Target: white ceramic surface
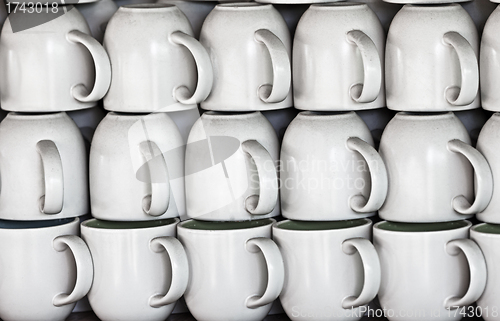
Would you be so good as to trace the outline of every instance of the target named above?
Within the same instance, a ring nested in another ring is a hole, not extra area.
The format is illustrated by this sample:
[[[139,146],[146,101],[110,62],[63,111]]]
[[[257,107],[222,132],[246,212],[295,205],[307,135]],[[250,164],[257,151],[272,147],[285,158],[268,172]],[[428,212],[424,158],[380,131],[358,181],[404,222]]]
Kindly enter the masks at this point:
[[[93,310],[101,320],[118,321],[134,321],[138,320],[163,321],[168,317],[174,308],[176,302],[182,295],[187,287],[189,275],[186,253],[179,241],[175,238],[178,219],[168,219],[163,221],[147,222],[130,222],[126,223],[116,222],[111,223],[105,222],[101,225],[96,224],[96,220],[90,220],[82,223],[81,228],[82,237],[89,247],[94,264],[94,279],[88,297]]]
[[[88,202],[88,169],[84,141],[78,128],[65,112],[48,114],[25,114],[9,113],[5,119],[0,123],[0,170],[2,187],[0,194],[0,218],[14,220],[47,220],[84,215],[89,213]]]
[[[281,150],[280,161],[280,190],[282,215],[289,219],[309,221],[327,221],[355,219],[374,215],[384,202],[387,192],[387,171],[381,157],[373,147],[373,139],[365,123],[353,112],[330,114],[324,114],[317,112],[302,112],[292,122],[286,131]]]
[[[179,224],[177,232],[178,238],[184,247],[188,258],[190,279],[184,297],[190,312],[198,320],[209,321],[232,320],[245,321],[262,320],[269,312],[273,302],[278,296],[282,290],[284,279],[283,259],[277,246],[271,239],[271,226],[276,221],[270,218],[258,221],[246,222],[205,222],[185,221]]]
[[[353,2],[365,3],[375,12],[379,19],[386,33],[388,30],[393,18],[402,7],[402,4],[397,4],[386,2],[382,0],[357,0]]]
[[[457,3],[469,1],[471,0],[382,0],[391,3],[397,4],[401,4],[406,5],[406,4],[417,5],[440,5],[452,3]]]
[[[304,222],[282,221],[273,225],[273,239],[278,246],[283,257],[285,269],[285,280],[283,290],[280,295],[280,300],[290,320],[360,320],[364,313],[360,307],[369,303],[377,294],[380,284],[380,264],[377,253],[370,241],[372,227],[372,223],[368,218],[356,221],[334,222]]]
[[[484,156],[488,162],[492,172],[493,178],[493,195],[489,204],[482,212],[477,214],[476,218],[483,222],[500,224],[500,189],[499,185],[500,175],[500,152],[498,147],[500,143],[500,114],[496,113],[495,112],[483,127],[479,136],[477,144],[477,148]]]
[[[101,0],[91,3],[79,4],[75,6],[85,18],[90,28],[93,37],[97,40],[102,43],[107,24],[110,19],[118,9],[117,4],[112,0]]]
[[[373,231],[373,243],[379,255],[381,266],[381,284],[378,296],[380,303],[390,321],[407,320],[460,320],[462,316],[457,308],[465,308],[475,302],[481,295],[485,288],[487,273],[483,254],[475,242],[468,239],[471,223],[467,221],[443,223],[448,227],[440,229],[438,224],[421,224],[414,225],[409,228],[420,231],[387,230],[380,228],[385,225],[402,225],[386,222],[380,222],[375,225]]]
[[[186,204],[188,217],[201,220],[216,221],[237,221],[252,220],[277,216],[280,212],[278,193],[277,164],[279,157],[279,143],[275,131],[269,122],[260,112],[238,113],[233,114],[214,112],[205,112],[194,125],[189,136],[186,152],[185,182],[186,186]]]
[[[498,52],[500,49],[500,42],[498,38],[498,33],[500,29],[500,7],[497,7],[489,17],[485,25],[481,40],[480,61],[481,91],[482,106],[484,109],[496,112],[500,111],[500,94],[496,85],[500,80],[500,61],[498,56]]]
[[[111,19],[108,24],[104,38],[104,45],[109,55],[111,61],[113,78],[110,88],[104,99],[104,108],[111,111],[143,113],[150,112],[169,112],[191,108],[196,108],[198,103],[205,99],[212,89],[213,75],[210,59],[205,49],[193,36],[193,32],[188,20],[179,8],[170,4],[140,4],[121,7]]]
[[[96,129],[90,150],[89,175],[91,207],[93,216],[99,219],[115,221],[140,221],[164,219],[182,215],[185,211],[184,182],[184,143],[177,127],[166,113],[138,114],[125,114],[109,113]]]
[[[303,110],[323,110],[327,111],[344,110],[359,110],[385,107],[384,66],[385,33],[379,20],[375,14],[366,4],[343,2],[326,4],[313,4],[303,15],[296,29],[293,46],[293,82],[294,104],[295,108]]]
[[[84,18],[75,7],[64,8],[67,12],[51,20],[28,29],[24,29],[44,16],[36,17],[36,13],[25,13],[18,11],[9,15],[2,29],[0,40],[0,81],[1,103],[2,109],[10,111],[27,112],[49,112],[74,110],[92,107],[105,95],[109,87],[111,78],[111,69],[108,55],[99,42],[90,36],[90,30]]]
[[[382,136],[379,151],[388,170],[389,186],[386,201],[379,211],[380,217],[386,220],[401,222],[440,222],[466,219],[484,210],[490,201],[493,189],[493,182],[491,170],[484,156],[470,145],[470,138],[464,126],[452,112],[432,114],[418,114],[398,113],[387,126]]]
[[[500,245],[500,231],[497,226],[489,224],[480,224],[472,227],[470,231],[470,238],[478,244],[485,258],[487,271],[488,272],[486,286],[483,294],[477,301],[477,310],[481,312],[483,319],[487,321],[498,320],[500,311],[500,276],[498,272],[498,267],[500,264],[500,256],[498,252],[498,249]]]
[[[78,236],[79,232],[79,218],[70,219],[38,222],[18,222],[0,221],[0,263],[2,267],[2,272],[0,276],[0,317],[4,320],[17,320],[21,321],[40,320],[63,321],[69,316],[76,302],[87,294],[91,286],[93,278],[92,258],[86,245]]]
[[[402,111],[451,111],[471,109],[480,107],[479,90],[479,70],[478,66],[479,48],[479,39],[476,27],[473,21],[466,11],[458,4],[428,6],[406,5],[397,13],[392,22],[387,37],[385,67],[387,108]]]
[[[291,40],[288,28],[282,16],[271,4],[265,5],[253,3],[229,3],[217,5],[206,18],[201,30],[200,41],[208,51],[212,62],[214,77],[213,89],[207,99],[200,106],[205,110],[234,111],[270,110],[292,107],[291,74]]]

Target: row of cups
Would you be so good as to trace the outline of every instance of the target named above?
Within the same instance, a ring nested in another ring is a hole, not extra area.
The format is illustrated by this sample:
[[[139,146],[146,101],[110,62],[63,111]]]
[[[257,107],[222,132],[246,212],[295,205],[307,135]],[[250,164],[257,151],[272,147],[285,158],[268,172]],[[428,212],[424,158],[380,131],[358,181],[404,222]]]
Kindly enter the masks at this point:
[[[277,221],[268,219],[245,222],[206,222],[190,220],[179,223],[179,218],[145,222],[113,222],[91,219],[80,223],[78,217],[61,220],[32,222],[0,221],[0,261],[2,268],[0,295],[0,318],[8,320],[64,320],[72,310],[75,302],[87,294],[92,309],[101,320],[165,320],[174,308],[176,302],[183,294],[190,312],[197,320],[262,320],[268,313],[274,300],[279,297],[284,310],[292,320],[359,320],[367,310],[366,306],[377,295],[386,317],[391,321],[416,319],[459,320],[462,315],[460,309],[477,301],[485,320],[497,320],[499,311],[498,280],[500,233],[498,226],[485,223],[473,226],[466,220],[443,223],[412,224],[381,221],[373,227],[369,219],[326,222]],[[27,254],[32,264],[26,264]],[[81,238],[77,236],[81,228]]]
[[[203,25],[199,41],[194,38],[192,29],[186,17],[176,6],[165,4],[146,4],[121,7],[110,20],[104,36],[104,47],[89,35],[90,31],[82,15],[72,6],[47,18],[47,22],[34,26],[28,22],[43,19],[43,14],[17,12],[10,15],[3,28],[0,43],[0,64],[3,71],[0,82],[2,108],[11,111],[45,112],[88,108],[104,96],[104,107],[110,111],[127,112],[173,111],[189,108],[199,103],[206,110],[229,111],[273,110],[294,106],[303,110],[357,110],[384,107],[401,111],[455,111],[479,107],[479,43],[477,30],[469,14],[458,4],[428,6],[406,5],[395,15],[386,40],[384,31],[375,13],[365,4],[340,2],[331,4],[314,4],[304,13],[297,27],[292,51],[292,40],[284,19],[273,6],[253,3],[219,4],[208,15]],[[500,75],[494,53],[500,44],[495,37],[500,12],[497,8],[486,25],[482,42],[481,67],[483,107],[490,110],[498,110],[499,97],[493,86]]]

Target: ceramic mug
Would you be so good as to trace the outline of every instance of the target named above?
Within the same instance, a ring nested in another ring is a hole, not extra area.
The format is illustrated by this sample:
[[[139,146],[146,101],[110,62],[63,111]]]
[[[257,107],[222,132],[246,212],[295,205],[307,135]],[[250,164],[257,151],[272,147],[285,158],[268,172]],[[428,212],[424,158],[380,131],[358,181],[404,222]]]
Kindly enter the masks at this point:
[[[36,25],[37,21],[44,18],[44,14],[29,13],[19,10],[9,15],[3,27],[0,39],[0,69],[3,71],[0,76],[1,105],[3,109],[10,111],[27,112],[45,112],[64,111],[82,109],[91,107],[106,94],[110,84],[111,76],[111,69],[108,55],[99,42],[90,36],[90,30],[84,18],[75,7],[70,6],[61,10],[61,15],[53,17],[47,22]]]
[[[277,216],[281,213],[278,196],[277,163],[279,156],[279,143],[275,132],[269,121],[259,112],[235,113],[205,112],[193,126],[189,136],[186,151],[186,165],[185,169],[186,199],[187,216],[194,219],[213,221],[235,221],[252,220]]]
[[[284,272],[283,259],[277,246],[271,239],[271,227],[276,221],[272,219],[264,219],[247,222],[207,222],[191,220],[179,223],[177,231],[178,238],[184,247],[188,258],[190,279],[184,297],[189,310],[195,319],[209,321],[232,320],[247,321],[264,319],[270,310],[273,302],[282,291],[284,279]]]
[[[380,264],[376,250],[370,241],[372,226],[372,222],[368,219],[321,222],[293,221],[281,221],[273,225],[273,239],[278,246],[283,257],[285,269],[285,280],[283,290],[280,295],[280,300],[290,320],[311,320],[313,315],[315,320],[360,320],[364,313],[361,307],[367,305],[377,294],[380,284]]]
[[[76,5],[76,7],[85,18],[88,24],[91,31],[93,37],[101,43],[102,43],[107,24],[111,18],[118,9],[117,4],[112,0],[101,0],[91,3],[84,3]]]
[[[389,122],[382,136],[379,151],[388,171],[389,186],[386,201],[379,211],[380,217],[386,220],[401,222],[440,222],[462,220],[482,211],[486,208],[492,197],[493,187],[492,173],[487,161],[483,155],[470,145],[471,141],[465,127],[453,113],[416,114],[400,112]]]
[[[96,129],[90,150],[89,173],[91,208],[94,217],[102,220],[119,221],[139,221],[156,220],[175,217],[183,214],[185,210],[184,183],[184,143],[177,127],[166,113],[138,114],[121,114],[110,112],[101,122]]]
[[[328,114],[316,112],[301,112],[288,127],[282,145],[280,159],[280,185],[282,212],[283,216],[289,219],[308,221],[327,221],[355,219],[374,215],[384,202],[387,193],[388,176],[383,160],[374,148],[371,134],[364,122],[353,112],[336,113]]]
[[[186,254],[180,242],[175,238],[178,219],[171,219],[142,222],[112,222],[93,219],[85,221],[81,225],[82,238],[88,246],[94,263],[94,279],[88,297],[92,309],[101,320],[138,320],[161,321],[166,319],[174,308],[176,301],[183,295],[188,283],[189,274]]]
[[[500,44],[497,37],[500,26],[500,9],[498,6],[489,17],[485,25],[481,40],[480,61],[481,91],[482,106],[484,109],[496,112],[500,111],[500,94],[494,84],[500,82],[500,69],[499,65],[498,52],[500,49]]]
[[[87,160],[84,141],[78,128],[65,112],[46,114],[27,114],[9,113],[5,119],[0,123],[0,171],[2,188],[0,194],[0,218],[14,220],[49,220],[84,215],[89,212],[88,203],[88,177]]]
[[[473,226],[470,231],[470,238],[478,244],[484,255],[486,266],[488,272],[485,291],[477,301],[477,307],[475,311],[478,311],[477,315],[487,321],[494,320],[498,320],[500,307],[500,294],[499,289],[500,279],[497,271],[500,263],[500,257],[498,254],[498,248],[500,245],[500,230],[498,225],[484,223]]]
[[[324,4],[313,4],[302,16],[296,30],[293,46],[293,88],[295,108],[303,110],[322,110],[327,111],[371,109],[385,107],[385,95],[383,69],[385,42],[385,33],[377,16],[366,4],[343,2]]]
[[[477,244],[468,238],[471,223],[465,220],[455,222],[433,223],[397,223],[384,221],[375,224],[373,231],[373,243],[379,255],[381,266],[381,284],[378,297],[382,307],[386,312],[385,316],[391,321],[400,320],[461,320],[460,308],[473,304],[481,295],[485,289],[487,274],[484,256]]]
[[[397,13],[392,22],[387,36],[385,68],[387,107],[394,110],[403,111],[425,112],[466,110],[480,107],[479,90],[479,70],[478,66],[479,46],[479,39],[476,27],[470,16],[460,5],[454,4],[426,6],[422,5],[406,5]]]
[[[4,320],[46,320],[63,321],[69,316],[77,301],[85,296],[92,285],[93,275],[92,258],[86,245],[78,236],[79,232],[79,218],[67,218],[58,220],[46,221],[33,221],[25,222],[0,220],[0,263],[2,267],[2,272],[0,276],[0,317]]]
[[[500,153],[498,150],[498,145],[500,141],[500,132],[499,128],[500,124],[500,114],[496,113],[495,112],[483,127],[479,135],[477,144],[477,148],[484,156],[488,162],[491,169],[494,182],[493,185],[493,195],[490,202],[486,208],[475,216],[476,218],[481,221],[489,223],[500,224],[500,200],[498,199],[500,194],[500,189],[496,183],[497,183],[500,178]]]
[[[211,62],[206,50],[193,36],[193,32],[187,17],[173,4],[138,4],[120,7],[108,23],[104,37],[104,45],[109,55],[112,67],[113,79],[109,90],[104,100],[104,108],[111,111],[141,113],[163,111],[167,112],[197,107],[196,105],[207,97],[212,87],[213,77]]]
[[[270,4],[264,5],[253,3],[226,3],[217,5],[206,18],[200,34],[200,41],[208,51],[212,62],[214,77],[213,89],[206,100],[201,103],[201,107],[206,110],[229,111],[247,111],[281,109],[293,106],[291,87],[291,40],[288,28],[280,13]]]

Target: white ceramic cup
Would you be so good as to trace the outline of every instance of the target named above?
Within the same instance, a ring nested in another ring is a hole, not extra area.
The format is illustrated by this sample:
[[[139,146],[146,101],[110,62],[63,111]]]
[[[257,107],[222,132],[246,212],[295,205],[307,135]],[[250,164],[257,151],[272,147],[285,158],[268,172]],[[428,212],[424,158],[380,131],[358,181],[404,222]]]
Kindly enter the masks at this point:
[[[368,219],[322,222],[292,221],[284,221],[273,224],[273,239],[278,246],[283,257],[285,269],[285,280],[283,290],[280,295],[280,300],[290,320],[360,320],[364,313],[361,307],[367,305],[378,293],[381,275],[379,258],[375,249],[371,242],[372,222]]]
[[[207,321],[234,320],[243,321],[262,320],[269,312],[273,302],[282,291],[284,279],[283,259],[277,246],[271,239],[271,227],[276,221],[272,219],[265,219],[248,222],[207,222],[191,220],[180,223],[177,230],[178,238],[184,247],[188,258],[190,279],[184,297],[189,310],[195,319]]]
[[[99,42],[90,36],[90,30],[84,18],[75,7],[59,8],[61,15],[52,17],[50,21],[25,29],[32,22],[37,22],[44,15],[35,13],[31,14],[18,11],[9,15],[3,27],[0,39],[0,81],[1,103],[2,109],[10,111],[27,112],[45,112],[64,111],[82,109],[91,107],[106,94],[110,84],[111,76],[111,69],[108,55]]]
[[[139,221],[156,220],[181,216],[185,211],[184,182],[184,143],[177,127],[166,113],[138,114],[119,114],[111,112],[107,115],[98,126],[95,132],[90,151],[89,172],[90,196],[92,213],[95,218],[114,221]]]
[[[388,171],[389,185],[386,201],[379,211],[380,217],[386,220],[401,222],[440,222],[466,219],[484,210],[492,198],[493,182],[491,170],[485,157],[472,146],[467,130],[457,117],[451,112],[443,113],[423,114],[399,113],[388,123],[382,136],[379,151]]]
[[[482,106],[484,109],[497,112],[500,111],[500,95],[495,84],[500,81],[500,64],[498,56],[498,52],[500,49],[500,42],[498,39],[498,31],[500,27],[500,9],[498,6],[489,17],[484,27],[481,40],[480,59],[481,92]]]
[[[0,171],[2,187],[0,193],[0,218],[14,220],[47,220],[84,215],[89,213],[88,198],[88,174],[87,159],[84,141],[77,126],[65,112],[47,114],[25,114],[9,113],[5,119],[0,123]]]
[[[328,221],[354,219],[372,216],[384,203],[388,188],[388,176],[383,160],[374,148],[370,131],[362,120],[353,112],[330,114],[315,112],[301,112],[290,124],[284,136],[280,158],[280,190],[282,215],[288,219],[308,221]]]
[[[358,110],[385,107],[384,68],[385,33],[377,16],[366,4],[343,2],[324,4],[313,4],[302,16],[295,32],[293,47],[293,81],[294,107],[303,110]]]
[[[193,32],[187,17],[173,4],[139,4],[120,7],[108,23],[104,37],[104,45],[109,55],[112,67],[112,82],[104,101],[104,108],[111,111],[143,113],[159,111],[168,112],[194,107],[208,96],[212,87],[213,77],[211,62],[206,50],[193,36]]]
[[[134,321],[138,320],[163,321],[168,317],[174,308],[176,302],[183,294],[187,286],[189,277],[188,263],[185,251],[179,241],[175,238],[178,219],[174,218],[164,220],[141,222],[112,222],[93,219],[85,221],[81,225],[82,238],[88,245],[94,264],[94,279],[88,297],[92,309],[101,320],[118,321]]]
[[[386,311],[385,315],[390,321],[403,320],[461,320],[460,309],[474,303],[481,295],[485,288],[487,277],[486,265],[483,254],[476,243],[468,238],[471,223],[465,220],[460,221],[440,223],[395,223],[385,221],[375,224],[373,231],[373,243],[379,255],[381,266],[381,284],[378,296],[382,308]]]
[[[418,5],[406,5],[397,13],[392,22],[388,33],[386,47],[385,73],[387,108],[400,111],[450,111],[471,109],[480,107],[479,90],[479,70],[478,66],[479,46],[479,39],[476,27],[473,21],[466,11],[458,4],[428,6]]]
[[[470,231],[470,238],[478,244],[484,256],[488,273],[485,291],[477,301],[477,306],[474,310],[476,316],[481,317],[487,321],[498,320],[500,315],[500,276],[498,272],[498,267],[500,264],[500,256],[498,252],[498,249],[500,245],[500,230],[498,225],[484,223],[473,226]]]
[[[194,219],[213,221],[236,221],[251,220],[278,216],[280,212],[278,194],[277,163],[279,156],[279,143],[275,131],[267,119],[259,112],[226,114],[218,112],[205,112],[193,126],[189,136],[186,151],[186,165],[185,169],[186,199],[187,216]]]
[[[270,4],[264,5],[253,3],[229,3],[217,5],[206,18],[201,30],[200,41],[208,51],[212,62],[214,77],[213,89],[206,100],[201,103],[201,107],[206,110],[229,111],[271,110],[292,107],[291,74],[291,40],[288,28],[280,13]]]
[[[498,184],[500,177],[500,152],[498,148],[500,141],[500,114],[496,113],[495,112],[482,128],[477,141],[477,148],[484,156],[488,162],[492,172],[493,180],[493,194],[491,200],[486,208],[475,216],[476,218],[481,221],[489,223],[500,224],[500,188]]]
[[[22,222],[0,220],[0,262],[2,269],[0,276],[0,317],[4,320],[42,320],[63,321],[69,316],[77,301],[85,296],[91,287],[93,276],[92,258],[86,245],[78,236],[79,232],[79,218],[68,218],[59,220]]]

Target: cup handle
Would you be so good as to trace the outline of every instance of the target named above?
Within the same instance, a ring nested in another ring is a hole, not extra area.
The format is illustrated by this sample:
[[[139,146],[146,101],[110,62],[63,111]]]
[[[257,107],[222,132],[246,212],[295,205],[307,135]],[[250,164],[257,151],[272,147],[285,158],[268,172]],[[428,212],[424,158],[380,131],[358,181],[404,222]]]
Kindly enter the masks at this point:
[[[367,162],[371,177],[371,192],[367,201],[363,195],[355,195],[350,198],[350,207],[355,211],[359,213],[370,213],[379,210],[386,198],[388,189],[388,174],[384,163],[381,157],[373,147],[358,137],[350,137],[347,141],[347,146],[350,150],[358,152],[365,160]]]
[[[261,251],[265,258],[268,274],[266,290],[262,296],[252,296],[247,298],[246,302],[246,306],[252,309],[264,306],[271,303],[278,298],[283,288],[284,282],[284,266],[283,259],[277,245],[271,239],[263,237],[249,239],[246,243],[246,250],[252,253],[257,253]]]
[[[195,92],[191,96],[189,89],[185,86],[179,86],[175,88],[173,94],[176,100],[183,104],[198,104],[207,98],[211,91],[213,83],[213,71],[210,58],[205,48],[193,37],[180,31],[176,31],[170,35],[170,38],[173,43],[186,47],[194,58],[196,64],[198,77],[197,86]]]
[[[456,307],[467,306],[475,302],[483,293],[486,286],[487,276],[487,270],[484,256],[478,245],[473,240],[467,239],[459,239],[451,241],[446,244],[446,252],[450,255],[454,256],[459,255],[462,251],[465,255],[468,262],[470,273],[470,280],[469,287],[465,295],[461,298],[455,297],[450,297],[445,300],[445,308],[449,309]]]
[[[189,276],[189,269],[187,256],[183,247],[179,240],[171,236],[164,236],[152,239],[150,243],[150,247],[154,252],[159,253],[166,251],[170,259],[172,270],[172,278],[169,290],[165,295],[160,294],[156,294],[150,297],[149,304],[151,307],[156,308],[173,303],[179,299],[184,293],[187,287]]]
[[[382,82],[382,63],[377,48],[371,38],[363,32],[359,30],[350,30],[346,35],[348,42],[356,45],[360,52],[362,57],[364,72],[364,79],[363,83],[353,84],[349,90],[351,99],[359,103],[368,103],[374,101],[379,95]]]
[[[452,31],[444,34],[443,39],[444,43],[453,47],[458,55],[461,71],[461,87],[452,86],[445,89],[445,96],[448,102],[449,103],[456,106],[463,106],[471,104],[476,98],[479,86],[479,74],[478,61],[475,53],[471,45],[463,36],[456,32]]]
[[[81,102],[95,102],[103,98],[109,89],[111,81],[111,64],[108,56],[105,50],[99,42],[89,35],[78,30],[72,30],[67,34],[67,38],[70,42],[82,44],[90,53],[94,61],[95,69],[95,79],[94,86],[91,92],[82,84],[75,85],[72,89],[72,94],[75,99]]]
[[[266,84],[261,85],[258,90],[259,98],[266,103],[278,103],[286,99],[289,93],[291,85],[291,65],[287,50],[282,41],[272,32],[266,29],[260,29],[255,32],[254,37],[256,41],[265,45],[271,57],[273,72],[273,81],[272,85]]]
[[[47,214],[57,214],[61,212],[63,207],[64,187],[63,173],[61,157],[57,147],[53,141],[49,140],[41,140],[36,145],[38,153],[40,154],[43,168],[45,194],[39,198],[39,208],[42,213]]]
[[[152,141],[148,140],[140,143],[139,148],[148,165],[150,176],[151,190],[151,194],[144,197],[142,203],[143,212],[151,216],[159,216],[164,214],[167,210],[169,206],[170,196],[170,184],[167,164],[161,151],[157,145],[157,144]]]
[[[277,177],[277,172],[272,158],[269,153],[260,143],[255,140],[247,140],[241,144],[242,150],[250,156],[256,165],[259,179],[259,195],[251,195],[246,198],[245,203],[245,208],[250,214],[257,215],[262,215],[267,214],[274,210],[275,207],[278,200]],[[270,169],[265,164],[272,164],[272,169]]]
[[[56,295],[53,299],[53,305],[57,307],[73,303],[83,298],[90,290],[93,280],[94,272],[91,254],[85,242],[79,237],[75,235],[64,235],[56,237],[53,241],[53,246],[56,251],[61,252],[69,248],[73,254],[76,264],[76,282],[72,292],[69,294],[61,293]]]
[[[364,284],[361,292],[358,297],[350,296],[343,299],[342,306],[345,309],[355,308],[367,304],[375,298],[379,290],[381,279],[381,269],[378,255],[372,243],[368,240],[364,238],[352,238],[344,241],[342,244],[342,250],[345,254],[352,255],[357,252],[360,256],[363,264],[364,274]]]
[[[449,141],[447,145],[449,150],[464,155],[473,166],[477,183],[477,190],[475,200],[472,205],[468,201],[463,195],[456,196],[452,202],[453,209],[460,214],[469,215],[482,212],[488,205],[492,197],[493,191],[493,179],[490,167],[486,159],[481,153],[471,146],[457,139]]]

